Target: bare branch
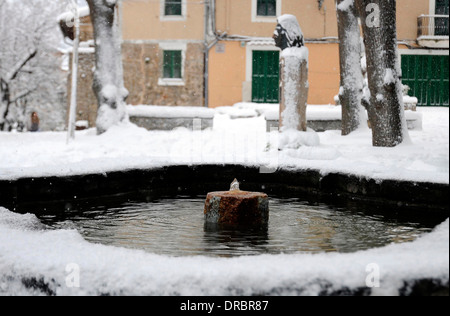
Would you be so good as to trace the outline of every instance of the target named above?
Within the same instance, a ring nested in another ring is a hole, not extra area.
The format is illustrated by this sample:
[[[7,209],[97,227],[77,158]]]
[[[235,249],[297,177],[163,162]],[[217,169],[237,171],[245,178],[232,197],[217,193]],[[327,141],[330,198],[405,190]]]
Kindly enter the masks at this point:
[[[30,53],[21,61],[16,64],[17,65],[13,67],[13,71],[9,73],[7,77],[7,81],[9,81],[14,80],[17,76],[18,74],[25,65],[37,55],[37,49],[35,49]]]
[[[28,89],[18,94],[14,99],[10,100],[10,103],[15,103],[21,99],[25,98],[26,97],[37,90],[38,89],[36,86],[35,88],[28,90]]]

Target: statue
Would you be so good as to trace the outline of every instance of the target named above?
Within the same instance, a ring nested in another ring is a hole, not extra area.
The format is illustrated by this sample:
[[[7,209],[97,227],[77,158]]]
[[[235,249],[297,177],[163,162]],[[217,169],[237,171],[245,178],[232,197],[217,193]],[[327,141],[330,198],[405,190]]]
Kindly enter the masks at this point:
[[[278,23],[273,37],[275,41],[276,46],[283,50],[287,48],[294,47],[304,47],[304,40],[302,32],[297,20],[295,16],[291,15],[284,15],[278,18]]]
[[[296,17],[292,15],[283,15],[278,18],[278,23],[273,36],[276,46],[282,50],[280,61],[280,131],[282,132],[290,130],[307,132],[306,110],[309,86],[308,81],[308,50],[304,44],[304,37]]]

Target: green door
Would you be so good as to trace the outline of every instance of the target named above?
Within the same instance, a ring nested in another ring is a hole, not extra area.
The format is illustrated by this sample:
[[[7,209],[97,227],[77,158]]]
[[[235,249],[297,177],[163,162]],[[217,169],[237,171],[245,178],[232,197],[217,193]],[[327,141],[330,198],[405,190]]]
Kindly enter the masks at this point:
[[[253,51],[253,64],[252,87],[252,102],[261,103],[279,103],[279,51]]]
[[[409,95],[414,96],[418,98],[418,106],[449,106],[449,57],[440,55],[402,55],[402,82],[410,87]]]

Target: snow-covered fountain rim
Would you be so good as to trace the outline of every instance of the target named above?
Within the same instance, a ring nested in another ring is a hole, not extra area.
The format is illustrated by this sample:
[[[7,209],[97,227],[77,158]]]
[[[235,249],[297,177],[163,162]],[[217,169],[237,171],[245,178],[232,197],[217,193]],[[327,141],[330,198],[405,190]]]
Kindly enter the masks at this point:
[[[78,232],[71,230],[45,230],[34,215],[19,215],[0,207],[0,279],[2,283],[0,294],[98,295],[102,294],[119,295],[250,295],[257,294],[280,295],[314,295],[339,293],[373,295],[389,295],[410,294],[417,282],[430,281],[440,289],[448,290],[449,270],[449,219],[437,227],[432,233],[426,234],[415,241],[401,244],[393,244],[380,248],[345,254],[330,253],[324,254],[265,255],[231,258],[189,257],[172,257],[150,254],[142,251],[95,244],[85,241]],[[380,287],[367,288],[367,278],[374,267],[380,268]],[[67,275],[76,267],[80,272],[80,287],[67,286]]]
[[[64,295],[97,295],[101,294],[126,295],[249,295],[257,294],[282,295],[294,294],[309,295],[345,293],[354,294],[382,294],[393,295],[410,293],[418,282],[431,282],[441,288],[448,288],[448,221],[437,227],[433,233],[425,235],[414,242],[388,246],[350,254],[286,255],[265,255],[233,258],[185,257],[181,258],[156,255],[134,250],[91,244],[84,240],[78,232],[67,230],[47,231],[40,229],[34,215],[20,215],[13,213],[7,225],[0,218],[0,280],[7,279],[14,283],[4,285],[8,291],[34,291],[38,293]],[[43,193],[47,188],[59,189],[71,183],[77,187],[86,180],[116,183],[125,176],[140,183],[145,179],[157,187],[164,184],[176,187],[176,178],[186,172],[182,185],[189,183],[194,187],[211,174],[212,169],[223,176],[223,181],[236,172],[245,177],[250,175],[271,176],[258,173],[260,168],[228,165],[196,166],[179,165],[148,170],[132,170],[109,173],[76,176],[27,179],[8,182],[13,185],[19,183],[30,189],[35,184]],[[66,265],[75,262],[88,279],[82,288],[69,288],[65,286]],[[373,263],[378,264],[382,272],[382,288],[367,288],[365,282],[367,275],[366,268]],[[325,175],[308,170],[300,173],[304,177],[297,180],[301,182],[315,177],[333,183],[338,175]],[[372,185],[384,185],[387,181],[379,182],[368,180]],[[284,174],[296,179],[296,173],[288,171]],[[166,175],[156,183],[152,183],[151,178],[157,179],[162,174]],[[242,186],[252,185],[247,179]],[[216,177],[208,181],[221,182]],[[409,183],[413,186],[420,188],[420,184]],[[43,188],[41,180],[48,186]],[[438,185],[441,189],[449,185]],[[38,287],[43,284],[45,291]],[[196,170],[195,176],[189,173]],[[57,183],[66,180],[65,184]],[[433,216],[433,212],[425,216]],[[0,204],[2,195],[0,189]]]

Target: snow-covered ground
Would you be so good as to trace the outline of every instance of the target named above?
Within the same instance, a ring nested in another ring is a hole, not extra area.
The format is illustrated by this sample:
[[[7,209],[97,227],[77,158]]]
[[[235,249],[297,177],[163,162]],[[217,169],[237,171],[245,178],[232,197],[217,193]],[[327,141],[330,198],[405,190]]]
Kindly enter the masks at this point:
[[[420,279],[438,279],[445,283],[449,281],[449,219],[431,232],[412,242],[389,245],[385,247],[352,253],[339,253],[272,255],[230,258],[188,257],[169,257],[133,250],[88,243],[76,230],[48,229],[33,215],[19,215],[0,207],[0,295],[26,294],[95,295],[105,294],[120,295],[212,295],[291,294],[314,295],[347,289],[366,289],[371,285],[373,295],[397,295],[408,281]],[[400,179],[449,183],[449,108],[420,108],[419,112],[423,115],[423,131],[410,131],[410,141],[396,148],[372,148],[370,130],[362,130],[343,138],[338,131],[319,132],[320,146],[305,147],[277,152],[277,132],[267,133],[264,116],[232,120],[229,113],[221,112],[215,115],[214,129],[205,131],[176,130],[168,132],[158,131],[151,132],[130,124],[115,127],[101,136],[96,136],[95,130],[77,132],[76,140],[66,146],[66,134],[57,132],[16,134],[0,133],[0,179],[77,174],[136,168],[147,168],[173,164],[240,163],[249,165],[274,164],[284,168],[313,168],[326,172],[343,172],[381,179]]]
[[[419,108],[417,112],[423,116],[423,131],[410,131],[410,140],[395,148],[376,148],[372,146],[370,129],[363,129],[345,137],[341,136],[339,131],[329,131],[319,134],[320,146],[304,146],[298,149],[290,149],[278,152],[277,148],[280,141],[277,132],[267,133],[264,115],[243,119],[230,119],[240,115],[234,111],[216,111],[213,129],[204,131],[189,130],[182,128],[171,131],[148,131],[131,124],[125,124],[113,128],[101,136],[97,136],[94,129],[76,132],[76,140],[66,145],[66,134],[61,132],[29,133],[0,133],[0,179],[15,179],[23,177],[56,176],[104,172],[137,168],[151,168],[165,165],[188,164],[240,163],[238,164],[301,169],[316,169],[324,173],[341,172],[378,179],[393,179],[445,183],[449,183],[449,108]],[[308,112],[313,116],[320,116],[325,107],[310,106]],[[239,109],[247,116],[250,108]]]

